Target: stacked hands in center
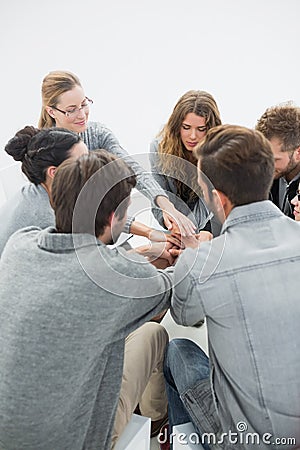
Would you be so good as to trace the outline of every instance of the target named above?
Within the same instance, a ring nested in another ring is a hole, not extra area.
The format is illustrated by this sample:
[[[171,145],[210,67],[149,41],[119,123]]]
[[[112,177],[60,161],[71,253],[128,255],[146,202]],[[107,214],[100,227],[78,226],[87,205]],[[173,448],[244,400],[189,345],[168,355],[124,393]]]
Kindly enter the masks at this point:
[[[164,269],[175,264],[177,259],[184,249],[188,247],[191,248],[197,248],[203,242],[211,240],[213,237],[212,233],[205,231],[200,231],[199,233],[187,236],[183,236],[179,231],[178,227],[173,231],[169,232],[153,229],[149,232],[148,238],[150,243],[135,249],[136,251],[144,256],[157,268]]]

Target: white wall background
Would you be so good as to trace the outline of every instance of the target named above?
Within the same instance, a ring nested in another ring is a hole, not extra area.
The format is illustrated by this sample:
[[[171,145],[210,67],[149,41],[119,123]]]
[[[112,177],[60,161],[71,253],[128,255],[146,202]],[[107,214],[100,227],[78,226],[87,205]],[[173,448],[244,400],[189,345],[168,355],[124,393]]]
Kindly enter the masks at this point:
[[[49,71],[58,69],[74,71],[79,77],[87,95],[95,100],[90,119],[102,121],[111,128],[123,146],[131,153],[146,153],[149,143],[165,122],[179,97],[189,89],[203,89],[213,94],[219,106],[223,123],[237,123],[251,127],[267,107],[289,99],[300,105],[299,73],[299,34],[300,0],[150,0],[53,0],[46,2],[39,0],[7,0],[0,3],[1,100],[0,109],[0,175],[13,161],[2,149],[17,130],[28,124],[37,125],[40,109],[40,90],[42,79]]]

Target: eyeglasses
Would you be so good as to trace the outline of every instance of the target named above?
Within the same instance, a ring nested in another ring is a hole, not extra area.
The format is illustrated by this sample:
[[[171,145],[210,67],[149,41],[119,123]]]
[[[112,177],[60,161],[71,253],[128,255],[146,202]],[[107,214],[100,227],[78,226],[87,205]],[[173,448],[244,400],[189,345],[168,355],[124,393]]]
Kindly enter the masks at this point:
[[[300,192],[299,188],[296,192],[297,198],[299,202],[300,200]]]
[[[93,100],[92,100],[87,97],[86,97],[83,103],[80,108],[77,108],[77,107],[70,110],[64,111],[54,106],[52,106],[52,108],[64,114],[66,117],[71,119],[76,117],[81,110],[86,111],[88,110],[91,104],[93,104]]]

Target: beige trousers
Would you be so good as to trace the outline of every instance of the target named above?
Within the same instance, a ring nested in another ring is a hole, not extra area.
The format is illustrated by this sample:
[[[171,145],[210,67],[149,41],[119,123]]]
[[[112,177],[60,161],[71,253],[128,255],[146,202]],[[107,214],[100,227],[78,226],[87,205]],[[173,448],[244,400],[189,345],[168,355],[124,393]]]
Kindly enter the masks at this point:
[[[138,403],[142,415],[150,418],[154,421],[163,418],[167,411],[167,399],[163,371],[163,362],[165,349],[168,342],[168,333],[162,325],[154,322],[148,322],[127,336],[125,343],[125,348],[123,374],[119,399],[112,436],[112,449],[129,421]]]

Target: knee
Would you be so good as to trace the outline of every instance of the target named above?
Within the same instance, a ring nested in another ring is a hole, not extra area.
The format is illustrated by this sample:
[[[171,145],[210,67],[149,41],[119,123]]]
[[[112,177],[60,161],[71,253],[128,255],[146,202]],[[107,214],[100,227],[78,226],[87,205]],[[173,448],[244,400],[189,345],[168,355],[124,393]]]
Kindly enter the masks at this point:
[[[159,347],[163,347],[165,349],[169,341],[169,336],[166,330],[161,324],[154,322],[147,322],[147,323],[143,325],[144,329],[144,338],[148,340],[148,342],[155,341]]]
[[[193,342],[188,339],[180,338],[175,338],[170,341],[168,346],[166,350],[165,358],[166,362],[178,361],[176,360],[181,359],[182,359],[182,354],[184,354]]]
[[[173,373],[179,369],[181,370],[185,370],[185,367],[189,365],[195,354],[199,355],[198,354],[203,351],[192,341],[188,339],[182,338],[176,338],[171,340],[166,349],[164,361],[164,371]]]
[[[169,344],[166,350],[163,369],[165,377],[170,382],[176,385],[179,392],[183,392],[185,389],[195,385],[202,379],[209,377],[209,363],[208,358],[200,347],[192,341],[188,339],[182,339],[173,339]]]
[[[173,367],[178,367],[178,363],[179,364],[181,365],[182,357],[182,353],[184,350],[185,352],[184,347],[186,347],[190,341],[187,339],[175,338],[170,341],[166,349],[164,361],[164,372],[165,376],[173,372]]]

